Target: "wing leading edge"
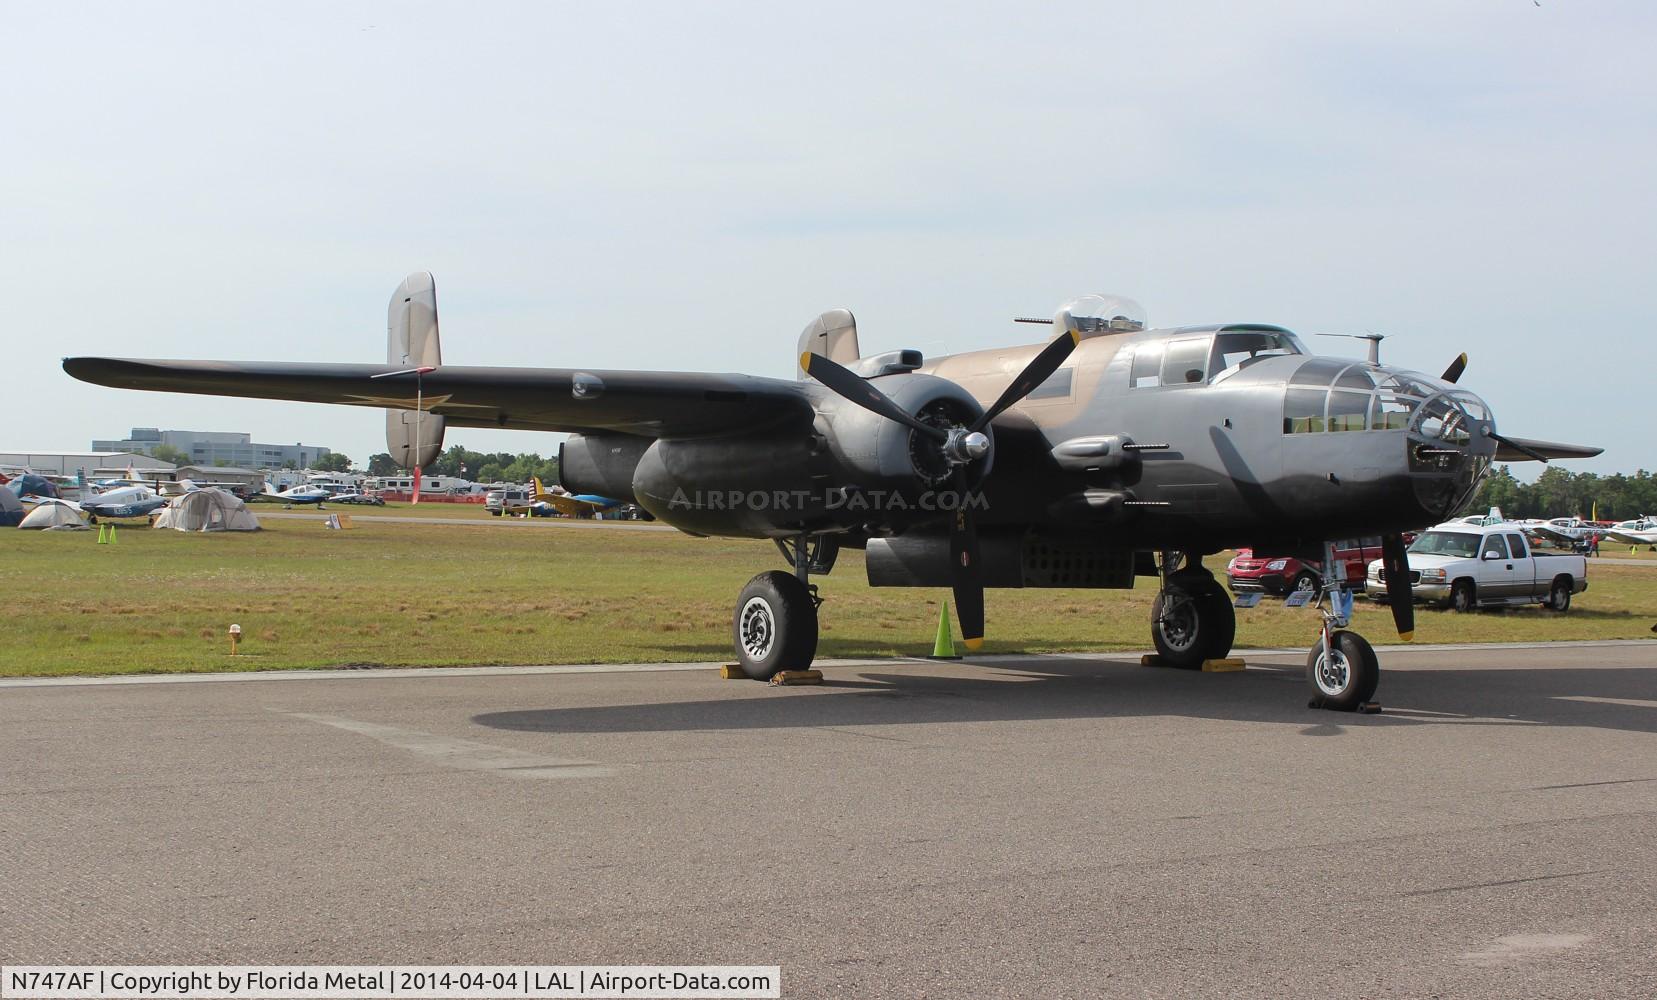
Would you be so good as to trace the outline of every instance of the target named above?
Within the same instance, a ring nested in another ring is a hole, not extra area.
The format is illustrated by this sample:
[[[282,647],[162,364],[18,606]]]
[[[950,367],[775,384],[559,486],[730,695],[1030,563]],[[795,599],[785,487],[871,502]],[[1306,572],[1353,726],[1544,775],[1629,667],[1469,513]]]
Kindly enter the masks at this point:
[[[420,378],[424,411],[446,417],[450,425],[579,433],[616,432],[653,437],[707,436],[796,418],[809,423],[814,410],[803,383],[735,374],[466,367],[444,366]],[[416,377],[388,365],[321,364],[153,360],[82,357],[64,359],[63,369],[78,380],[119,388],[407,409],[416,408]]]

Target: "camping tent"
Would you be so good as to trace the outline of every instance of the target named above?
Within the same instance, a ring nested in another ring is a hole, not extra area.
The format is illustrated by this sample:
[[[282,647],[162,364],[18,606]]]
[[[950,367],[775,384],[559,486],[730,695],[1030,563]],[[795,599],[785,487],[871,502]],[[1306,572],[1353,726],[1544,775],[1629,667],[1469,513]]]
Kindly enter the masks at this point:
[[[22,505],[15,494],[9,488],[0,488],[0,526],[17,526],[25,514]]]
[[[175,499],[159,515],[153,524],[155,528],[169,528],[179,531],[254,531],[260,528],[257,519],[249,512],[242,501],[226,491],[209,488],[189,493]]]
[[[41,503],[25,516],[19,527],[23,529],[54,529],[58,528],[77,529],[86,529],[88,526],[81,513],[65,503],[53,501],[47,501]]]
[[[36,496],[51,498],[58,498],[61,494],[52,482],[39,475],[32,473],[25,473],[14,478],[7,484],[7,488],[17,497]]]

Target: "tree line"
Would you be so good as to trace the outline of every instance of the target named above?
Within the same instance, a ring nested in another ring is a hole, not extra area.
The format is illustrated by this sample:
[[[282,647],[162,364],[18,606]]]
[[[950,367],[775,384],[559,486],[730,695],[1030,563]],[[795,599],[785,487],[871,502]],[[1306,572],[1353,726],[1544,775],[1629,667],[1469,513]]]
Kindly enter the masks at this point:
[[[1462,513],[1481,513],[1492,507],[1499,507],[1505,516],[1516,518],[1537,518],[1573,516],[1603,520],[1626,520],[1657,513],[1657,476],[1642,469],[1631,475],[1620,473],[1604,476],[1593,473],[1573,473],[1557,466],[1549,466],[1533,484],[1521,483],[1513,477],[1508,466],[1499,467],[1481,486]]]
[[[456,477],[483,483],[501,482],[526,483],[533,477],[539,477],[544,485],[549,486],[559,483],[559,465],[556,457],[544,458],[536,453],[484,453],[470,450],[458,445],[451,445],[430,465],[422,469],[423,475]],[[367,474],[378,477],[408,475],[408,470],[401,469],[388,453],[376,453],[369,458]]]

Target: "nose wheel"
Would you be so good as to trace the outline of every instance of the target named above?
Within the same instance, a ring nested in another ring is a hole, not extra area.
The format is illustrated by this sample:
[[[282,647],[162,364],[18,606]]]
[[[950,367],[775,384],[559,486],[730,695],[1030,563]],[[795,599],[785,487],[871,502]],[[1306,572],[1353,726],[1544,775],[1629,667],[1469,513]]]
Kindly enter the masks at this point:
[[[1313,693],[1307,707],[1343,711],[1377,712],[1380,708],[1372,702],[1379,681],[1378,659],[1370,643],[1357,633],[1346,628],[1351,616],[1352,595],[1342,581],[1330,575],[1332,567],[1337,567],[1332,547],[1325,544],[1318,604],[1323,619],[1320,638],[1307,655],[1306,677]],[[1408,588],[1406,574],[1394,569],[1391,575],[1398,576]]]

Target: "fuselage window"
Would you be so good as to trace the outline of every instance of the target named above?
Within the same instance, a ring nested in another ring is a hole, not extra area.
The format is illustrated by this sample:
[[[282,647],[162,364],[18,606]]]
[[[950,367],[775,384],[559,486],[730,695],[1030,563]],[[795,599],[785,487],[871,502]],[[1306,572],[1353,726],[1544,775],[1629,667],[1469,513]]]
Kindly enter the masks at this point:
[[[1289,388],[1285,394],[1284,432],[1289,434],[1322,432],[1324,428],[1324,409],[1328,393],[1321,389]]]
[[[1333,432],[1352,431],[1361,431],[1366,429],[1368,411],[1372,397],[1370,394],[1341,391],[1332,391],[1329,398],[1328,429]]]
[[[1130,376],[1130,386],[1134,388],[1143,388],[1156,387],[1161,384],[1160,371],[1163,358],[1163,343],[1159,341],[1151,341],[1137,345],[1133,358]]]
[[[1411,398],[1382,395],[1378,397],[1375,422],[1375,430],[1402,430],[1407,428],[1412,417],[1415,408],[1419,401]]]
[[[1169,341],[1163,361],[1161,378],[1163,386],[1195,385],[1206,382],[1211,340],[1208,336]]]

